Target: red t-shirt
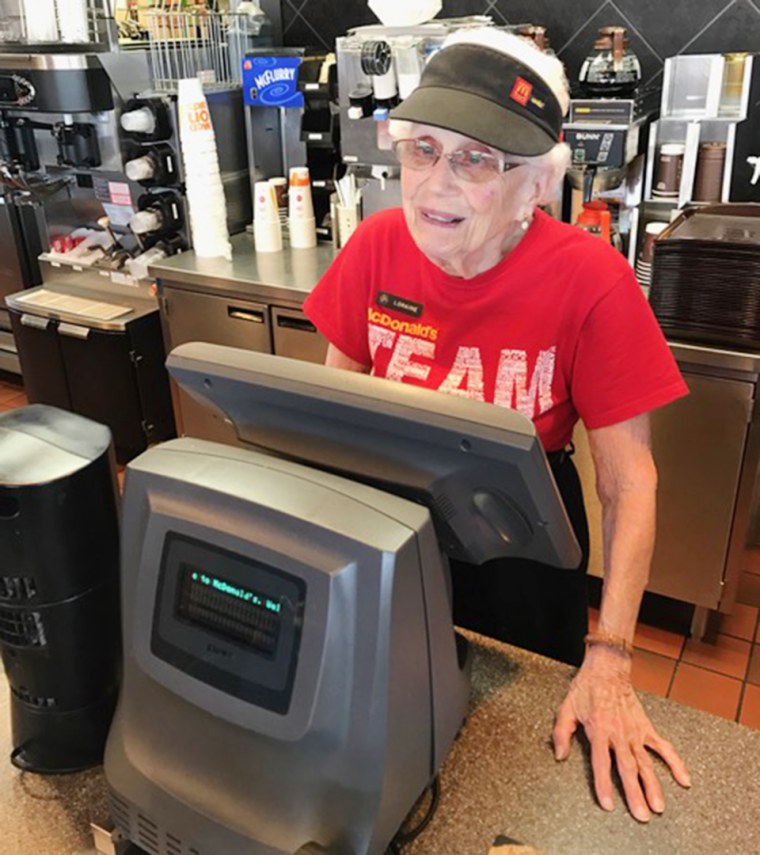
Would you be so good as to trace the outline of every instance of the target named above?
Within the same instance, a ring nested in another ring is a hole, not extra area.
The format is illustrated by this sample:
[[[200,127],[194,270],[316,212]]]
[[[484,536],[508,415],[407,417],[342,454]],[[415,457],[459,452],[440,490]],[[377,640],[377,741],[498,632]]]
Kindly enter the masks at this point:
[[[514,408],[531,418],[547,451],[557,450],[568,444],[578,417],[591,429],[615,424],[670,402],[688,391],[652,312],[627,262],[613,247],[575,227],[557,221],[539,210],[523,240],[496,267],[467,280],[447,274],[421,254],[410,234],[400,208],[380,212],[364,220],[306,300],[303,309],[324,336],[343,353],[380,376]]]

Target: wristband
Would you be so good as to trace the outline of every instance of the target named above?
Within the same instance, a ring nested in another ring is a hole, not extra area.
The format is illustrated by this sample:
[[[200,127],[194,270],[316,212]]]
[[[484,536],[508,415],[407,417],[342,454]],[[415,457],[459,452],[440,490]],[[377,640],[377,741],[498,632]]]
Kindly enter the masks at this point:
[[[630,656],[633,655],[633,644],[623,637],[604,631],[598,631],[587,634],[584,639],[584,643],[588,646],[598,645],[610,647],[624,652]]]

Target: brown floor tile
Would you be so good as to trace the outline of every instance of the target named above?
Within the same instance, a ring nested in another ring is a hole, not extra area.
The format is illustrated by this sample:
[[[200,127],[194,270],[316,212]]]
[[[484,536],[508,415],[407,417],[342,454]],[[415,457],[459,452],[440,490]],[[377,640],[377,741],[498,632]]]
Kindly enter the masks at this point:
[[[666,698],[676,665],[676,660],[642,650],[636,650],[632,663],[632,682],[635,688],[644,691]]]
[[[760,729],[760,687],[750,685],[746,685],[739,716],[739,722],[745,725],[756,729]]]
[[[731,614],[720,616],[719,632],[723,634],[747,640],[752,641],[754,637],[757,623],[758,612],[758,608],[740,603],[735,603]]]
[[[16,395],[13,396],[6,404],[16,407],[26,406],[30,403],[24,391],[17,391]]]
[[[745,677],[751,646],[749,642],[718,633],[715,643],[710,643],[692,639],[687,640],[682,657],[683,662],[712,670],[741,680]]]
[[[674,659],[679,659],[685,642],[684,635],[667,630],[638,623],[634,640],[634,647]]]
[[[760,607],[760,574],[745,571],[741,575],[737,596],[737,602],[753,606]]]
[[[668,697],[672,700],[731,720],[735,720],[742,684],[738,680],[681,662],[677,666],[672,686]]]
[[[747,682],[760,686],[760,647],[756,643],[752,648],[752,649],[749,667],[747,673]]]
[[[23,388],[11,386],[7,384],[3,384],[0,388],[0,404],[4,405],[8,403],[13,399],[24,394]]]

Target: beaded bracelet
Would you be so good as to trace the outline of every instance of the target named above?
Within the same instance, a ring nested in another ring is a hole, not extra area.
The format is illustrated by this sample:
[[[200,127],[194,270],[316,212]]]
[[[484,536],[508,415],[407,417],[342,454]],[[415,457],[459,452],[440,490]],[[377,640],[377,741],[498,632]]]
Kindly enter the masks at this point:
[[[633,654],[633,645],[626,638],[604,631],[598,631],[585,635],[584,642],[587,646],[600,645],[617,649],[626,653],[631,657]]]

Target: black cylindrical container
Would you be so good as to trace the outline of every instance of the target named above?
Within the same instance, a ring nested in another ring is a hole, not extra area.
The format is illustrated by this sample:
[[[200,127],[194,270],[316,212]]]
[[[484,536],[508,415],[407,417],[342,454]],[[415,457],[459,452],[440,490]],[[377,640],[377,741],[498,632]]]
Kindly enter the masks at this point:
[[[118,589],[118,550],[117,491],[110,431],[105,426],[47,405],[33,405],[0,415],[0,650],[11,690],[12,761],[17,767],[41,773],[74,772],[100,763],[115,704],[119,680],[120,640]]]

